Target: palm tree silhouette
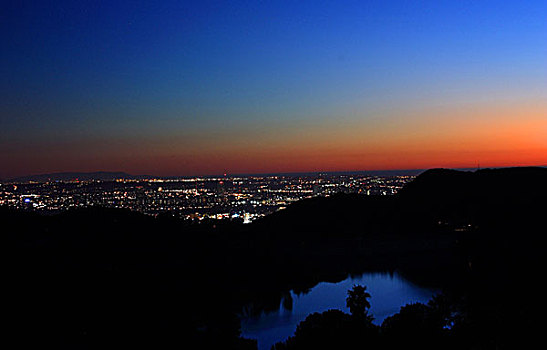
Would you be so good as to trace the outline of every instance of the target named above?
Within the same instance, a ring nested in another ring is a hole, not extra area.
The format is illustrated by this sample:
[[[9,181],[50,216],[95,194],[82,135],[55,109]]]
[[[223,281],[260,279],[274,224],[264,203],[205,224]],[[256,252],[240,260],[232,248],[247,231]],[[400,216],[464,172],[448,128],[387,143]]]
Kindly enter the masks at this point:
[[[350,310],[350,312],[354,317],[364,319],[371,322],[373,319],[373,317],[367,313],[371,305],[368,299],[372,297],[367,291],[365,286],[358,285],[354,285],[352,289],[347,291],[346,305]]]

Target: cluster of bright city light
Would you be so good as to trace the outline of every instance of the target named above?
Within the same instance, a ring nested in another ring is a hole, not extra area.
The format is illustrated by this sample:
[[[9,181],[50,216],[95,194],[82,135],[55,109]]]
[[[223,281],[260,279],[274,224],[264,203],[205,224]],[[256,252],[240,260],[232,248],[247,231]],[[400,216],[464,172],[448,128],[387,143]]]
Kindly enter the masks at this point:
[[[124,208],[152,215],[167,213],[189,220],[220,219],[240,220],[247,224],[260,217],[284,208],[293,202],[316,196],[328,196],[338,193],[357,193],[367,195],[393,195],[406,183],[412,180],[413,176],[392,176],[330,175],[320,174],[307,176],[264,176],[204,178],[204,177],[172,179],[118,179],[111,181],[55,181],[40,183],[33,182],[23,183],[0,183],[0,205],[44,212],[56,212],[73,208],[98,206],[112,208]]]

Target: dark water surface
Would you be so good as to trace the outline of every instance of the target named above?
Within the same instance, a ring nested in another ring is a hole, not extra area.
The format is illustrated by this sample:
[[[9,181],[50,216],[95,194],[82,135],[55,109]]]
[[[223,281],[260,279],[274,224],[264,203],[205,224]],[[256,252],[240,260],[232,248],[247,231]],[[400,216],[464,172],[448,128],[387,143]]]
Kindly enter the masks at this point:
[[[374,323],[379,324],[387,317],[398,312],[401,306],[415,302],[427,303],[437,291],[420,287],[412,283],[396,273],[367,273],[362,275],[350,277],[343,281],[336,283],[323,282],[318,284],[307,293],[298,295],[291,292],[293,300],[293,310],[287,310],[281,306],[276,312],[264,313],[257,317],[244,317],[241,323],[242,335],[247,338],[257,339],[259,350],[269,350],[272,345],[294,334],[297,325],[311,313],[325,311],[331,309],[337,309],[350,313],[345,304],[346,292],[356,284],[365,285],[371,296],[371,312],[375,318]]]

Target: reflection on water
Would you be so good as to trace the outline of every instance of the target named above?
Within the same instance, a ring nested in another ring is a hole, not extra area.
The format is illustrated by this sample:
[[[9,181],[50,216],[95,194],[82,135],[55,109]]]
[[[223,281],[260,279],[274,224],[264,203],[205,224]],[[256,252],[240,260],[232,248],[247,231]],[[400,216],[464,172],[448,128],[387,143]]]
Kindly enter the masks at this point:
[[[285,340],[288,336],[293,335],[299,322],[305,319],[308,314],[315,312],[321,312],[331,309],[339,309],[345,312],[349,312],[345,305],[346,292],[356,284],[365,285],[371,296],[371,312],[375,318],[374,323],[379,324],[387,317],[399,311],[400,307],[413,302],[426,302],[435,294],[434,290],[427,289],[416,286],[396,273],[392,274],[386,273],[367,273],[360,276],[350,277],[343,281],[336,283],[323,282],[312,288],[309,293],[299,295],[292,293],[284,297],[278,310],[255,317],[249,317],[243,318],[241,323],[242,335],[247,338],[253,338],[258,340],[258,346],[260,350],[269,350],[271,346],[277,342]]]

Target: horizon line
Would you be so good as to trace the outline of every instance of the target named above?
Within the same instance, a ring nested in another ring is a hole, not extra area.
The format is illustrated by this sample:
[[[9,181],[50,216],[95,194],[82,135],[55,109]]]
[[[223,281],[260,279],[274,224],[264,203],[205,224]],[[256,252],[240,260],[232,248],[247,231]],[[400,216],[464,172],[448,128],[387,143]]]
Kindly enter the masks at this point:
[[[483,167],[465,167],[461,168],[443,167],[420,168],[410,169],[385,169],[363,170],[346,170],[316,171],[299,171],[277,172],[249,173],[235,173],[231,174],[227,172],[220,174],[180,175],[163,175],[135,174],[124,171],[109,171],[105,170],[89,171],[67,171],[33,174],[18,176],[10,178],[0,179],[0,183],[9,182],[23,178],[38,176],[70,174],[80,174],[84,175],[103,173],[107,174],[120,173],[135,177],[143,177],[164,179],[183,178],[218,178],[227,177],[250,176],[291,176],[319,174],[358,175],[365,175],[370,172],[371,175],[382,176],[377,173],[386,173],[390,174],[403,173],[416,173],[414,174],[401,174],[402,176],[407,175],[417,175],[428,170],[435,169],[448,169],[462,171],[474,171],[488,169],[519,168],[527,168],[532,167],[545,168],[547,165],[526,165]]]

